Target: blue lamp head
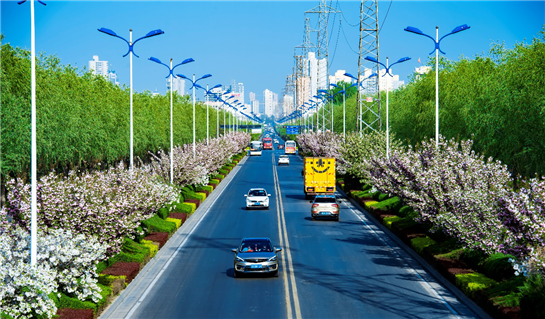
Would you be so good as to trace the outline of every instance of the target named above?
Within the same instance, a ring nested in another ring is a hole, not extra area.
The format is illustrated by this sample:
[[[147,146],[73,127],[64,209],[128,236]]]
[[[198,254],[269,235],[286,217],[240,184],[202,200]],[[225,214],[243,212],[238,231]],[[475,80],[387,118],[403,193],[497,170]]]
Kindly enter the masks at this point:
[[[185,64],[188,63],[196,61],[195,60],[191,58],[187,58],[189,59],[185,59],[181,64]]]
[[[344,75],[349,77],[357,81],[359,80],[354,76],[347,72],[346,71]]]
[[[379,63],[379,61],[373,57],[369,56],[365,57],[365,60],[375,63]]]
[[[452,34],[460,32],[466,30],[470,28],[471,27],[466,24],[462,24],[464,25],[461,25],[457,27],[451,32]]]
[[[209,74],[207,74],[205,75],[200,78],[199,79],[199,80],[211,77],[213,75]]]
[[[221,87],[221,84],[216,84],[218,85],[213,86],[210,90]]]
[[[150,57],[149,60],[150,60],[157,63],[162,64],[163,64],[159,59],[154,57]]]
[[[332,86],[336,88],[339,88],[339,86],[335,84],[331,83],[330,86]]]
[[[409,26],[404,29],[404,31],[406,31],[411,32],[417,34],[424,35],[422,31],[420,29],[413,27]]]
[[[160,29],[156,29],[158,30],[154,30],[147,33],[144,37],[145,38],[147,38],[159,35],[164,34],[164,33],[165,32]]]
[[[25,0],[23,0],[16,3],[19,5],[23,3],[27,1]],[[37,0],[39,3],[45,6],[46,4],[43,2],[39,0]]]
[[[411,59],[410,57],[404,57],[400,59],[395,63],[399,63],[407,61]]]
[[[190,80],[189,78],[182,74],[177,74],[178,77],[185,79]]]
[[[105,28],[101,28],[97,30],[100,32],[103,32],[104,33],[112,36],[119,37],[115,32],[109,29]]]

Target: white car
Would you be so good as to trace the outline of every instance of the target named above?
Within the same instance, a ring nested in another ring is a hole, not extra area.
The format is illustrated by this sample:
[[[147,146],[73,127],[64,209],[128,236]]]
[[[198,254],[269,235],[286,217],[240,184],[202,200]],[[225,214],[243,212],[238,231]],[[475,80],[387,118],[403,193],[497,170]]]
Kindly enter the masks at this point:
[[[290,162],[289,164],[289,156],[287,155],[280,155],[278,161],[278,165],[280,165],[284,164],[289,166]]]
[[[259,208],[264,208],[268,210],[269,208],[269,200],[270,194],[267,194],[266,190],[263,188],[251,188],[248,193],[248,194],[243,195],[246,197],[246,209]]]

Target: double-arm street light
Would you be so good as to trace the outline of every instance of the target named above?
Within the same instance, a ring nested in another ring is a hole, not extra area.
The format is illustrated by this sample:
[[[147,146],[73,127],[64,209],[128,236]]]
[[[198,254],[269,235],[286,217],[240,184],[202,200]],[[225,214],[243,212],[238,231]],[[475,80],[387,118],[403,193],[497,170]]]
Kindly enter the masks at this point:
[[[205,102],[207,110],[207,146],[209,143],[209,112],[208,97],[211,93],[212,95],[212,90],[221,87],[221,84],[218,84],[209,89],[209,87],[207,83],[206,89],[203,87],[197,84],[195,84],[196,87],[201,89],[204,90],[205,100]]]
[[[31,247],[30,252],[31,266],[35,266],[37,259],[37,152],[36,129],[36,72],[35,27],[34,0],[30,0],[31,24]],[[19,5],[27,1],[23,0],[18,2]],[[44,2],[38,0],[38,2],[45,6]]]
[[[440,44],[441,40],[450,35],[466,30],[470,28],[466,23],[455,28],[449,33],[445,35],[439,39],[439,35],[438,26],[436,26],[436,35],[435,39],[431,36],[423,33],[422,31],[417,28],[409,26],[403,30],[413,33],[424,36],[431,39],[435,43],[436,63],[436,116],[436,147],[438,147],[439,137],[439,77],[438,79],[439,71],[439,63],[438,65],[439,57],[439,52],[446,54],[440,48]],[[434,52],[432,51],[430,55]]]
[[[346,132],[346,122],[345,113],[346,115],[345,108],[345,102],[346,90],[351,87],[353,87],[357,85],[357,83],[354,83],[346,87],[343,82],[342,90],[338,91],[335,95],[342,91],[343,95],[343,139],[345,138]],[[336,88],[341,88],[341,86],[339,86],[336,84],[332,84],[330,85]]]
[[[191,79],[187,77],[182,74],[177,74],[177,76],[190,81],[192,83],[192,87],[189,89],[192,89],[193,97],[193,156],[195,159],[196,155],[196,135],[195,130],[196,132],[195,121],[195,86],[198,81],[212,76],[211,74],[207,74],[203,76],[196,80],[195,79],[195,74],[193,74],[193,78]]]
[[[348,73],[346,71],[344,75],[349,77],[355,80],[357,85],[358,91],[364,89],[363,85],[364,81],[365,81],[374,76],[375,76],[379,77],[377,73],[373,73],[361,81],[356,77]],[[359,106],[359,114],[360,118],[358,119],[359,123],[359,129],[361,135],[362,129],[362,121],[363,123],[362,114],[362,104],[360,101]],[[373,128],[368,125],[371,129]]]
[[[124,57],[130,54],[130,168],[133,169],[133,66],[133,55],[140,57],[134,53],[133,48],[136,43],[141,40],[144,39],[163,34],[164,32],[159,29],[148,32],[145,36],[139,38],[133,42],[132,39],[132,29],[129,29],[129,39],[128,41],[124,38],[118,35],[113,31],[109,29],[105,28],[99,28],[98,31],[106,34],[120,39],[126,42],[128,46],[128,52],[122,57]]]
[[[194,59],[190,58],[184,60],[178,64],[173,67],[173,58],[170,59],[170,66],[166,64],[161,62],[158,58],[150,57],[149,60],[157,63],[163,65],[169,69],[169,75],[166,76],[166,78],[170,78],[170,183],[173,184],[173,78],[175,77],[173,74],[174,69],[179,66],[187,63],[194,62]]]
[[[386,107],[386,144],[386,155],[389,160],[389,76],[386,79],[386,92],[387,96]],[[396,64],[404,62],[409,60],[412,58],[406,57],[402,58],[395,62],[391,65],[388,64],[388,56],[386,59],[386,66],[373,57],[367,56],[365,60],[382,65],[385,69],[385,73],[383,76],[389,75],[391,77],[393,76],[390,72],[392,66]]]

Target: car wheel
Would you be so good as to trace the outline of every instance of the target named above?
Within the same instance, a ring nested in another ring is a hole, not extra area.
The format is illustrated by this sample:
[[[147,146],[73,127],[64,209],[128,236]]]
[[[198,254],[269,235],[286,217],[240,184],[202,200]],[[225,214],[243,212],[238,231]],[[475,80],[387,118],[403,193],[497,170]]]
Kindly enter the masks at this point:
[[[234,270],[234,275],[233,273],[234,278],[236,278],[240,276],[236,270]]]

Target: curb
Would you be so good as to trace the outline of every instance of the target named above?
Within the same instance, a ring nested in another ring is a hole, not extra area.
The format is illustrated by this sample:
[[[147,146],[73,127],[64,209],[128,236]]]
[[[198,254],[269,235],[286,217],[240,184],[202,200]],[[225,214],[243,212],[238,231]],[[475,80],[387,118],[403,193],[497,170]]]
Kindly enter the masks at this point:
[[[247,156],[245,156],[218,185],[218,187],[205,200],[171,237],[157,254],[154,258],[152,258],[124,290],[115,298],[111,304],[107,306],[99,318],[121,318],[130,317],[131,313],[138,307],[149,291],[148,288],[155,283],[169,265],[172,259],[182,247],[190,236],[207,214],[210,208],[236,175],[240,169],[240,165],[245,163]]]

